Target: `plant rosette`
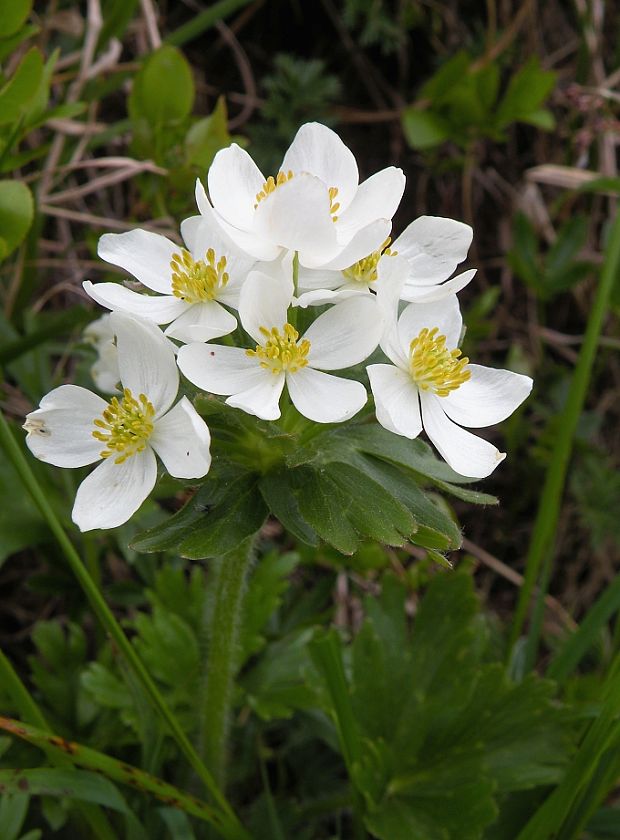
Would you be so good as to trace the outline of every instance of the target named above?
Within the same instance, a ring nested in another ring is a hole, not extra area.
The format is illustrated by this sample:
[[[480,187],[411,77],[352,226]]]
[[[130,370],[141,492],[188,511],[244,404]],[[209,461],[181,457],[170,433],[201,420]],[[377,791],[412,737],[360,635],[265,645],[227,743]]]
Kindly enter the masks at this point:
[[[367,368],[379,423],[391,432],[412,439],[417,437],[423,429],[447,463],[459,474],[472,478],[487,477],[506,456],[489,442],[467,431],[461,427],[480,428],[495,424],[507,418],[528,397],[533,384],[531,378],[517,373],[471,364],[458,348],[462,327],[462,319],[456,295],[452,295],[440,301],[408,305],[397,320],[388,325],[381,343],[382,349],[393,364],[374,364]]]
[[[300,128],[286,154],[277,175],[265,178],[247,152],[234,144],[218,152],[208,173],[209,200],[201,184],[197,184],[197,201],[201,213],[208,215],[212,207],[221,226],[242,250],[262,261],[272,261],[288,250],[299,253],[299,263],[304,267],[342,270],[376,251],[390,234],[392,218],[404,193],[405,179],[403,171],[391,165],[360,184],[357,164],[354,155],[333,130],[317,123],[307,123]]]
[[[179,375],[174,352],[170,344],[157,326],[119,313],[112,313],[110,323],[116,337],[122,396],[113,398],[108,402],[85,388],[69,384],[54,389],[41,400],[40,407],[27,415],[24,428],[27,432],[26,443],[33,454],[42,461],[61,467],[76,468],[103,461],[79,486],[72,512],[72,519],[82,531],[115,527],[129,520],[154,487],[157,477],[156,453],[171,476],[183,479],[197,479],[206,476],[211,464],[209,429],[187,398],[183,397],[171,408],[178,391]]]
[[[290,321],[289,308],[292,301],[292,282],[280,274],[270,275],[257,271],[251,273],[241,291],[239,313],[242,326],[256,344],[248,348],[196,343],[181,347],[177,361],[183,374],[198,387],[210,393],[227,396],[226,403],[265,420],[277,420],[281,415],[279,403],[285,384],[292,402],[302,416],[319,423],[341,423],[356,414],[368,400],[366,390],[360,382],[331,375],[325,371],[340,370],[363,362],[376,348],[383,330],[383,319],[376,301],[368,296],[342,301],[317,317],[301,337]]]
[[[117,310],[161,324],[169,324],[165,331],[167,336],[183,342],[206,341],[229,334],[237,327],[236,317],[225,307],[237,309],[241,287],[255,260],[240,251],[215,222],[212,211],[184,220],[180,228],[187,248],[180,247],[162,235],[139,229],[120,234],[105,234],[99,239],[98,253],[101,258],[126,270],[156,295],[142,294],[116,283],[82,283],[91,298],[110,310]]]

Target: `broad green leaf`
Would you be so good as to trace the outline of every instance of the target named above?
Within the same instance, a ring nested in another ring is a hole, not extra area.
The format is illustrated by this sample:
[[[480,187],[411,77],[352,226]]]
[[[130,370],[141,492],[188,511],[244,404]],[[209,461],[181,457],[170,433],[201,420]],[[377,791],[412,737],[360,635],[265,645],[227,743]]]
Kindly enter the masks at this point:
[[[30,13],[32,5],[32,0],[0,0],[0,39],[7,38],[16,34],[26,21]]]
[[[27,186],[20,181],[1,180],[0,185],[0,230],[5,245],[4,258],[19,246],[26,236],[34,218],[34,206],[31,192]]]
[[[190,127],[185,139],[185,146],[187,162],[203,169],[208,170],[216,154],[219,150],[228,146],[236,138],[232,138],[228,131],[228,121],[226,103],[224,96],[220,96],[212,113],[208,116],[199,120]]]
[[[311,546],[316,546],[320,543],[316,533],[301,515],[288,470],[281,469],[272,471],[261,477],[258,486],[265,502],[272,513],[289,533],[298,540]]]
[[[496,114],[496,123],[500,128],[508,125],[513,122],[526,121],[533,117],[535,121],[544,101],[554,88],[557,77],[556,73],[549,71],[545,71],[541,68],[538,58],[533,57],[511,78],[507,89],[499,104]]]
[[[0,125],[9,125],[17,121],[21,115],[27,112],[33,100],[38,94],[44,78],[44,67],[42,53],[33,46],[24,56],[13,75],[0,91]]]
[[[208,480],[179,512],[161,524],[138,535],[132,542],[132,546],[136,551],[155,552],[172,549],[191,559],[204,559],[223,554],[239,545],[246,537],[254,533],[261,527],[267,512],[257,487],[257,476],[237,467],[212,469]]]
[[[20,29],[14,34],[9,37],[0,38],[0,63],[15,52],[20,45],[25,41],[39,33],[40,29],[37,25],[29,24]],[[13,0],[1,0],[5,3],[11,4]]]
[[[123,812],[127,812],[127,805],[115,786],[107,779],[93,772],[71,768],[36,768],[19,770],[0,770],[0,789],[10,793],[27,793],[31,795],[43,795],[70,798],[102,805]]]
[[[192,697],[201,671],[201,657],[196,636],[187,623],[180,617],[156,605],[151,616],[140,612],[135,619],[135,626],[138,634],[134,641],[137,650],[153,676],[179,693],[183,693],[187,688]]]
[[[153,129],[185,119],[191,112],[194,101],[194,85],[190,66],[180,50],[169,45],[164,45],[149,55],[135,77],[128,104],[130,117],[134,120],[144,119]]]
[[[472,60],[470,55],[463,50],[454,55],[451,59],[442,63],[438,70],[423,86],[420,92],[421,98],[430,100],[431,104],[435,107],[442,103],[445,98],[450,98],[454,88],[468,71]]]
[[[309,467],[303,467],[295,471],[297,503],[302,516],[320,537],[344,554],[351,554],[356,550],[360,536],[344,514],[349,505],[349,500],[346,494],[326,476],[324,471],[319,473]]]
[[[423,150],[433,148],[451,138],[454,133],[449,122],[442,116],[430,110],[421,110],[411,105],[402,112],[402,121],[403,131],[408,142],[413,148]]]
[[[7,460],[3,451],[0,455],[0,486],[9,492],[3,492],[3,499],[0,508],[0,565],[11,555],[26,547],[31,547],[47,540],[49,536],[49,530],[38,512],[22,492],[15,492],[20,485],[20,480],[13,467]]]
[[[2,829],[3,840],[17,840],[20,834],[27,815],[30,799],[29,795],[19,791],[11,793],[3,793],[0,797],[0,826]]]

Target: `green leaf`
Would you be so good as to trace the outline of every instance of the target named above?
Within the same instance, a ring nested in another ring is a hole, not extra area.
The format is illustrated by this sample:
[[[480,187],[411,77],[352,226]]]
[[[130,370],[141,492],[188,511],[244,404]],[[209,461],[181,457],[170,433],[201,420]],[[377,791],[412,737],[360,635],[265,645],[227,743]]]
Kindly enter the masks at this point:
[[[170,45],[164,45],[149,55],[135,77],[128,104],[129,114],[132,120],[145,120],[153,129],[185,119],[192,111],[195,93],[193,80],[190,66],[180,50]]]
[[[421,110],[413,105],[403,110],[402,117],[403,131],[408,142],[413,148],[423,150],[435,147],[450,139],[454,132],[449,122],[443,117],[431,110]]]
[[[17,840],[20,834],[27,815],[30,797],[21,791],[13,793],[3,793],[0,797],[0,825],[2,828],[3,840]]]
[[[37,510],[36,511],[22,492],[5,492],[3,496],[3,501],[0,507],[0,567],[6,558],[26,547],[31,547],[47,540],[49,536],[49,530]],[[19,487],[19,477],[3,452],[0,452],[0,486],[9,490]]]
[[[13,794],[28,792],[29,795],[41,795],[70,798],[102,805],[124,813],[128,812],[127,805],[115,786],[108,780],[92,772],[70,768],[36,768],[20,770],[0,770],[0,790]]]
[[[7,38],[16,34],[26,21],[30,13],[32,5],[32,0],[0,0],[0,39]]]
[[[314,530],[301,515],[291,480],[291,476],[288,470],[280,469],[268,473],[259,480],[259,488],[264,500],[271,512],[291,535],[305,544],[316,547],[319,543],[319,538]]]
[[[227,553],[260,528],[267,514],[267,510],[257,488],[257,476],[237,467],[227,466],[212,470],[208,481],[203,485],[182,510],[161,524],[138,535],[132,542],[132,548],[138,551],[155,552],[173,549],[189,559],[204,559]]]
[[[201,119],[192,125],[187,134],[185,140],[186,159],[189,164],[208,170],[216,154],[219,150],[228,146],[236,138],[232,138],[228,131],[228,120],[225,96],[219,96],[216,105],[210,116]]]
[[[26,236],[34,218],[34,208],[32,196],[28,187],[20,181],[2,180],[0,184],[0,229],[2,233],[2,238],[6,246],[5,257],[21,244]]]
[[[198,643],[194,632],[182,618],[156,605],[151,616],[140,612],[134,621],[138,635],[134,641],[137,650],[150,671],[158,680],[180,692],[190,688],[192,695],[200,673],[201,658]]]
[[[0,91],[0,125],[9,125],[17,121],[23,113],[27,111],[33,99],[37,96],[44,77],[43,56],[37,48],[32,47],[24,56],[11,78]]]
[[[540,120],[541,105],[556,85],[557,73],[542,70],[538,57],[532,57],[510,80],[508,87],[503,97],[500,101],[496,114],[496,125],[501,128],[518,121]]]
[[[14,53],[22,43],[35,35],[39,34],[40,29],[37,25],[29,24],[20,29],[12,36],[0,39],[0,62],[4,61],[7,57]],[[12,0],[1,0],[1,2],[12,4]],[[0,16],[3,14],[0,11]]]
[[[447,98],[451,98],[455,87],[468,72],[472,60],[470,55],[463,50],[454,55],[451,59],[442,63],[439,69],[423,86],[420,92],[420,96],[431,101],[432,105],[436,107]]]

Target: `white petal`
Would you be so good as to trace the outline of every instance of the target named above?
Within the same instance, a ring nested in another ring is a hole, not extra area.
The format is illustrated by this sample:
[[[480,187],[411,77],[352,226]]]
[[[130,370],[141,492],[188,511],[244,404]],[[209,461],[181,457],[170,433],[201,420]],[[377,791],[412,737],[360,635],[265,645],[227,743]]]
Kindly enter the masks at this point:
[[[118,352],[116,347],[111,341],[98,347],[98,359],[91,367],[90,372],[94,382],[99,390],[105,393],[117,393],[120,380],[120,373],[118,363]]]
[[[207,196],[204,186],[198,177],[195,184],[195,198],[198,209],[201,215],[207,215],[211,212],[214,212],[212,206]]]
[[[488,476],[506,456],[490,443],[474,435],[455,424],[446,416],[441,404],[443,398],[430,394],[421,392],[422,417],[425,431],[444,459],[459,474],[473,478],[483,478]]]
[[[252,230],[254,222],[254,206],[257,194],[262,190],[265,178],[247,152],[234,143],[227,148],[220,150],[215,157],[208,173],[208,189],[212,205],[219,215],[231,225],[243,230]]]
[[[189,304],[173,295],[147,295],[132,291],[117,283],[99,283],[95,285],[89,281],[83,281],[83,288],[92,299],[111,310],[125,312],[132,315],[150,320],[157,324],[165,324],[175,319],[188,309]]]
[[[228,334],[236,329],[237,323],[236,318],[215,301],[207,301],[200,303],[194,304],[170,324],[165,331],[165,335],[186,343],[208,341]]]
[[[299,252],[300,263],[304,265],[324,264],[339,252],[335,226],[330,215],[328,191],[322,181],[312,175],[302,173],[280,185],[258,204],[255,214],[254,232],[275,245]]]
[[[243,280],[256,261],[243,252],[225,232],[217,220],[215,213],[209,206],[203,215],[187,218],[181,224],[181,232],[190,252],[195,260],[204,260],[208,250],[212,248],[216,255],[216,260],[226,257],[226,270],[230,278]]]
[[[367,358],[377,346],[383,330],[383,317],[374,297],[364,295],[342,301],[318,317],[305,333],[304,338],[310,340],[311,346],[308,356],[308,363],[312,367],[324,370],[337,370],[357,364]]]
[[[298,292],[303,292],[315,290],[329,290],[338,288],[347,281],[341,271],[321,269],[310,269],[300,266],[298,277]]]
[[[287,374],[287,383],[291,400],[300,413],[309,419],[321,423],[332,423],[343,422],[356,414],[367,401],[367,393],[362,384],[354,380],[349,380],[305,367],[293,374]]]
[[[405,308],[398,321],[398,334],[404,352],[408,357],[410,341],[420,333],[423,328],[431,329],[437,327],[440,334],[446,336],[446,346],[450,349],[456,348],[459,342],[462,326],[462,319],[458,302],[456,295],[450,295],[440,301],[428,303],[410,304]]]
[[[502,421],[512,414],[515,409],[523,402],[530,393],[533,383],[531,378],[514,372],[472,364],[467,367],[471,374],[471,378],[457,389],[442,399],[442,405],[446,414],[453,420],[463,426],[474,428],[486,427]]]
[[[144,393],[155,409],[155,417],[160,416],[171,406],[177,394],[179,378],[175,355],[171,344],[158,327],[149,322],[118,313],[112,313],[112,323],[117,339],[119,369],[123,386],[130,389],[135,397]]]
[[[350,239],[346,236],[340,236],[344,231],[336,224],[336,232],[339,242],[347,243],[337,255],[327,263],[321,266],[324,269],[336,269],[340,270],[350,267],[360,260],[380,249],[389,235],[391,228],[391,221],[384,218],[379,218],[357,231]]]
[[[211,393],[226,396],[249,389],[261,381],[265,372],[254,358],[247,356],[245,350],[240,348],[210,344],[201,344],[195,343],[181,347],[178,354],[178,365],[185,378],[200,388]]]
[[[401,299],[409,302],[424,303],[438,301],[451,294],[456,294],[468,285],[476,274],[477,269],[472,269],[458,275],[447,281],[441,284],[434,285],[418,286],[408,283],[403,286],[401,294]]]
[[[41,400],[40,408],[28,414],[24,426],[27,432],[26,442],[31,452],[40,460],[61,467],[81,467],[99,460],[103,444],[91,435],[95,431],[94,420],[100,417],[107,406],[104,400],[90,391],[78,386],[67,384],[54,389]]]
[[[178,478],[200,478],[207,474],[211,465],[210,442],[210,433],[208,427],[187,398],[183,397],[174,407],[156,422],[149,442],[171,475]]]
[[[315,122],[303,125],[298,131],[283,160],[281,169],[284,173],[292,170],[295,174],[305,172],[317,176],[327,188],[335,187],[339,190],[335,201],[341,202],[340,212],[350,204],[358,189],[359,175],[355,157],[335,132],[323,125]]]
[[[409,261],[412,273],[411,282],[415,285],[432,285],[446,280],[466,257],[473,235],[472,229],[466,224],[447,218],[428,216],[422,216],[411,223],[394,243],[393,248]]]
[[[153,489],[157,476],[156,458],[152,450],[149,446],[142,452],[137,453],[120,464],[115,463],[113,457],[108,458],[93,471],[82,483],[78,489],[72,513],[72,519],[82,532],[99,528],[106,529],[116,527],[128,521]]]
[[[394,366],[381,364],[368,366],[367,370],[375,402],[377,420],[385,428],[392,432],[412,439],[417,437],[422,429],[418,390],[408,373]]]
[[[316,290],[303,293],[297,298],[293,298],[294,305],[303,308],[328,304],[334,304],[344,300],[362,295],[368,297],[374,297],[369,290],[364,284],[348,284],[336,290]]]
[[[392,166],[377,172],[360,185],[351,204],[338,218],[339,237],[343,236],[347,238],[355,231],[359,230],[377,219],[391,220],[401,200],[405,186],[405,177],[402,170]]]
[[[271,239],[267,239],[263,233],[239,229],[230,224],[222,217],[216,213],[215,218],[225,234],[233,241],[238,248],[253,258],[257,260],[271,261],[279,257],[282,251],[279,245],[274,243]]]
[[[173,255],[181,250],[180,246],[172,242],[162,235],[141,229],[137,229],[125,233],[117,234],[105,234],[99,239],[98,254],[105,261],[123,268],[130,273],[144,285],[153,290],[165,294],[170,294],[172,290],[171,282],[172,276],[170,264]]]
[[[261,375],[259,381],[251,388],[231,396],[225,401],[228,405],[241,409],[264,420],[277,420],[280,416],[279,401],[285,382],[285,373],[276,374],[262,368],[258,368]]]
[[[269,275],[259,271],[255,271],[250,273],[241,291],[239,301],[239,314],[242,326],[257,343],[263,344],[266,338],[261,332],[260,327],[268,329],[275,327],[281,330],[287,320],[287,311],[292,299],[293,286],[292,278],[285,278],[282,272]]]
[[[373,287],[377,294],[377,300],[383,312],[387,322],[396,324],[398,317],[399,304],[404,284],[408,276],[409,270],[407,261],[396,255],[383,255],[377,265],[377,280]]]

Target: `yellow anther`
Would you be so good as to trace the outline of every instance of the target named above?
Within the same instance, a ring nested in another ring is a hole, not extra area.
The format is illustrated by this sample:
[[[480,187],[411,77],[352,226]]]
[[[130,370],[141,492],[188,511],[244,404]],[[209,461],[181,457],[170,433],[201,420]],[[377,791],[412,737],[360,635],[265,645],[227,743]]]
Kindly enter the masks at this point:
[[[227,260],[225,255],[218,259],[213,248],[208,248],[204,260],[195,261],[189,252],[184,249],[173,255],[170,265],[172,273],[172,291],[175,296],[187,302],[192,304],[215,299],[228,282],[229,276],[226,270]]]
[[[466,369],[469,362],[467,357],[461,357],[461,351],[457,348],[450,351],[446,346],[446,336],[439,334],[439,328],[435,327],[431,329],[423,328],[417,337],[410,342],[410,359],[409,363],[411,377],[420,389],[431,392],[441,397],[447,396],[450,392],[457,389],[471,377],[471,372]]]
[[[342,271],[343,275],[350,281],[368,284],[375,282],[378,276],[377,266],[379,261],[382,256],[394,256],[398,253],[388,248],[392,238],[388,237],[382,245],[381,248]]]
[[[281,330],[275,327],[270,330],[264,327],[260,327],[260,332],[265,338],[264,343],[257,345],[255,350],[246,349],[246,355],[257,358],[261,367],[270,370],[275,374],[279,374],[287,370],[293,374],[308,364],[307,358],[311,345],[307,339],[298,342],[299,334],[290,323],[286,323]]]
[[[276,190],[277,187],[285,183],[293,178],[293,172],[290,170],[286,172],[282,171],[278,172],[276,177],[270,176],[268,178],[263,184],[262,189],[256,195],[256,202],[253,209],[257,208],[259,203]]]
[[[102,419],[96,418],[93,422],[97,429],[91,433],[93,437],[105,444],[105,448],[100,452],[100,456],[105,459],[113,456],[115,463],[120,464],[133,455],[144,450],[147,442],[153,431],[154,407],[145,395],[141,393],[136,400],[128,388],[125,388],[121,400],[114,396],[102,414]]]
[[[338,187],[330,187],[328,193],[329,193],[330,207],[330,213],[332,217],[332,221],[335,223],[338,219],[337,213],[340,208],[340,203],[335,200],[338,195]]]

